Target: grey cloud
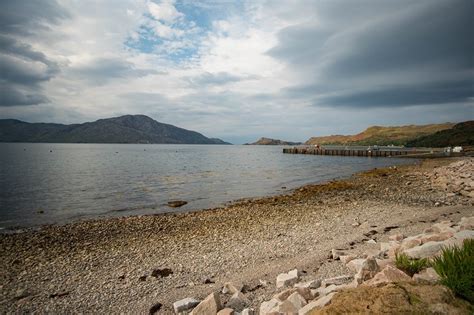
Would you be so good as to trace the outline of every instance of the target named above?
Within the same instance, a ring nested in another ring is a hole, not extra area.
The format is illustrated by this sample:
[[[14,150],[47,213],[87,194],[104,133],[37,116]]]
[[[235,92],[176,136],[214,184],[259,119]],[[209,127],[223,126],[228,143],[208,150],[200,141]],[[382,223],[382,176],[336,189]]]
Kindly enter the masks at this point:
[[[5,34],[22,35],[32,35],[40,30],[51,30],[51,24],[57,24],[63,19],[69,17],[69,13],[54,0],[30,1],[6,0],[2,0],[0,4],[1,8],[0,13],[0,32]]]
[[[368,89],[361,91],[352,91],[348,93],[340,93],[328,96],[323,96],[316,101],[322,106],[361,107],[378,107],[407,106],[432,104],[457,103],[468,103],[473,95],[474,87],[474,83],[467,81],[452,81],[450,82],[438,82],[431,84],[409,85],[404,85],[381,87],[377,89]]]
[[[86,64],[70,68],[66,71],[76,78],[90,82],[92,84],[104,84],[109,81],[116,78],[139,77],[148,75],[162,73],[153,69],[136,69],[133,64],[125,60],[118,58],[97,58]]]
[[[285,90],[283,95],[316,100],[315,105],[337,105],[363,107],[392,106],[462,102],[469,102],[474,95],[472,72],[474,68],[474,20],[470,17],[474,11],[474,2],[468,0],[442,1],[430,1],[406,2],[368,1],[374,5],[360,6],[360,2],[324,2],[315,8],[318,15],[317,23],[307,23],[289,27],[279,32],[279,44],[267,53],[272,56],[286,62],[290,68],[304,74],[305,84]],[[348,21],[341,20],[341,14],[346,17]],[[363,7],[369,10],[361,10],[356,7]]]
[[[68,16],[67,12],[54,1],[8,1],[2,0],[0,5],[0,89],[2,94],[0,98],[0,106],[23,106],[40,104],[48,101],[47,97],[42,94],[40,83],[49,80],[59,72],[59,65],[52,61],[43,53],[34,49],[27,42],[39,32],[51,30],[50,26],[57,23]]]
[[[57,64],[49,60],[43,53],[33,50],[31,46],[8,36],[0,35],[0,81],[2,92],[0,106],[33,105],[47,101],[47,99],[41,92],[40,83],[51,79],[55,74],[59,72],[59,68]]]
[[[44,103],[48,101],[48,99],[38,91],[32,88],[25,89],[20,87],[13,86],[12,84],[7,85],[3,83],[0,83],[0,107],[17,106],[21,106],[34,105]]]

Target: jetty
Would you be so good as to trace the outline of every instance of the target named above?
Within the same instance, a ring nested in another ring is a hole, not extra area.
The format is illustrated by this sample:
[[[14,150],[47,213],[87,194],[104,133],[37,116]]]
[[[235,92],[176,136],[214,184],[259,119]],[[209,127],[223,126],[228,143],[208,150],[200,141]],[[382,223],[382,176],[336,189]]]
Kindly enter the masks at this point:
[[[444,157],[458,155],[451,152],[446,152],[438,148],[416,148],[394,147],[390,146],[384,147],[350,146],[330,146],[318,147],[305,145],[307,146],[299,146],[283,148],[283,153],[290,154],[328,155],[333,156],[346,156],[369,157],[397,157],[420,158]]]

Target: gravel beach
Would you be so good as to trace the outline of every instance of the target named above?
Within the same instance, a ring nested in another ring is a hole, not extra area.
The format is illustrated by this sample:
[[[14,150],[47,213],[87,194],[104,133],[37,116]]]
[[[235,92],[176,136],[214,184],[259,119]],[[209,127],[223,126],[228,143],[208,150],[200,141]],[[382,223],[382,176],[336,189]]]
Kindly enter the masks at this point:
[[[190,213],[127,217],[79,222],[60,226],[46,226],[37,231],[0,235],[0,313],[123,313],[148,314],[153,305],[162,304],[158,314],[173,314],[172,303],[186,297],[204,298],[213,291],[219,291],[227,281],[246,285],[246,296],[255,307],[276,292],[275,279],[277,274],[296,268],[304,271],[303,278],[317,275],[323,277],[343,274],[346,268],[341,262],[328,259],[331,249],[337,248],[363,251],[379,245],[365,242],[372,238],[375,242],[386,241],[390,232],[410,233],[424,229],[435,222],[447,219],[458,220],[462,217],[474,215],[474,199],[465,194],[448,193],[427,174],[458,159],[424,160],[411,165],[374,170],[357,174],[348,179],[303,187],[284,195],[240,201],[223,208],[204,210]]]

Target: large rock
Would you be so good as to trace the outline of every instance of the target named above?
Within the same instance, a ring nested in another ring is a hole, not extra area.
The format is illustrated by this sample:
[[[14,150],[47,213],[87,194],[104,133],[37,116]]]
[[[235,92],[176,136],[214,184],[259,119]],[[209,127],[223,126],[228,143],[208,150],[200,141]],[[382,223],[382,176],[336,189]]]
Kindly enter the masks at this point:
[[[422,243],[421,239],[423,235],[418,235],[416,236],[409,237],[405,239],[404,239],[402,243],[400,245],[400,251],[404,251],[404,250],[412,248],[417,246],[422,245]]]
[[[244,309],[241,313],[241,315],[255,315],[255,314],[254,310],[250,308],[248,308]]]
[[[360,270],[359,270],[355,276],[355,281],[359,284],[374,277],[380,270],[378,265],[376,259],[372,257],[368,257],[370,258],[365,259],[361,266]]]
[[[474,216],[472,217],[462,217],[460,223],[459,221],[460,230],[474,230]],[[472,181],[470,182],[474,184],[474,181]]]
[[[173,308],[176,314],[183,312],[189,311],[199,304],[201,302],[200,301],[193,298],[186,298],[181,300],[180,300],[173,303]]]
[[[322,286],[325,287],[333,284],[336,285],[340,285],[345,284],[351,282],[354,278],[354,276],[350,275],[344,275],[336,277],[326,279],[322,281]]]
[[[312,312],[318,309],[320,309],[329,304],[336,293],[337,292],[334,292],[327,295],[309,303],[298,311],[298,315],[308,315]]]
[[[404,282],[412,280],[409,276],[400,270],[390,265],[387,265],[383,270],[378,273],[370,280],[366,282],[364,282],[364,285],[375,286],[386,283],[397,282]]]
[[[262,302],[260,306],[259,315],[265,315],[271,312],[272,312],[273,309],[277,307],[280,302],[278,299],[273,298],[272,300]]]
[[[296,308],[294,304],[293,304],[289,301],[282,301],[284,302],[280,302],[278,305],[270,314],[295,314],[298,312],[298,308]]]
[[[404,239],[404,235],[399,233],[395,234],[394,234],[390,236],[389,235],[389,240],[394,241],[402,241]]]
[[[287,273],[283,273],[278,275],[276,281],[276,287],[279,288],[286,286],[290,286],[298,282],[299,278],[298,271],[295,269]]]
[[[321,285],[321,280],[319,279],[315,279],[317,280],[312,280],[305,282],[295,284],[294,287],[299,288],[303,288],[316,289],[320,287]]]
[[[246,298],[244,294],[240,292],[235,292],[229,300],[226,305],[226,307],[234,309],[236,311],[241,311],[247,306],[250,304],[250,301]]]
[[[438,233],[447,232],[455,233],[456,231],[453,227],[452,229],[453,223],[450,221],[442,221],[442,222],[434,224],[431,228],[433,231]]]
[[[435,284],[440,281],[440,277],[433,268],[428,268],[416,274],[412,277],[415,282],[425,284]]]
[[[340,261],[345,264],[346,264],[352,260],[357,258],[357,256],[355,255],[348,254],[350,255],[343,255],[339,257]]]
[[[301,308],[307,304],[307,300],[297,292],[292,293],[287,299],[287,301],[288,301],[294,305],[297,310],[301,309]]]
[[[306,300],[310,300],[314,298],[313,293],[312,295],[311,289],[307,288],[294,287],[296,288],[291,288],[274,295],[273,298],[280,300],[278,301],[283,301],[285,300],[291,295],[296,292],[302,296]]]
[[[457,240],[459,240],[463,241],[466,239],[470,239],[474,238],[474,231],[472,230],[463,230],[454,234],[454,238]]]
[[[191,315],[205,315],[216,314],[220,309],[221,311],[222,307],[220,299],[218,294],[214,292],[209,295],[194,308],[190,314]]]
[[[358,259],[354,259],[347,263],[346,266],[348,268],[355,273],[356,273],[361,269],[363,262],[364,264],[365,259],[359,258]]]
[[[217,311],[217,315],[232,315],[234,314],[234,310],[230,308],[225,308],[223,309],[218,312]],[[209,315],[211,315],[210,313]]]
[[[447,243],[443,242],[428,242],[424,244],[423,245],[404,250],[405,255],[406,254],[411,258],[417,259],[434,257],[440,253],[442,249]]]
[[[433,241],[437,241],[435,242],[447,240],[453,236],[453,233],[451,232],[442,232],[440,233],[436,233],[423,235],[420,240],[421,240],[422,244],[424,244]]]

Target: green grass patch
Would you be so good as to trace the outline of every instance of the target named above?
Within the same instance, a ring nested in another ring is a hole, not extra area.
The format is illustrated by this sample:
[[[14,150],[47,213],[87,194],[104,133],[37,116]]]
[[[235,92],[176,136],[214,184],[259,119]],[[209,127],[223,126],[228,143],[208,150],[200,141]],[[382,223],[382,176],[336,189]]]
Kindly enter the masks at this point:
[[[403,271],[411,277],[415,274],[420,272],[421,270],[425,269],[430,266],[428,259],[413,259],[409,257],[405,254],[403,253],[401,254],[396,254],[395,264],[397,268]]]
[[[443,249],[441,255],[433,259],[432,264],[435,270],[441,278],[441,283],[453,290],[455,294],[467,300],[471,303],[474,303],[474,239],[466,239],[461,247],[454,246]]]

